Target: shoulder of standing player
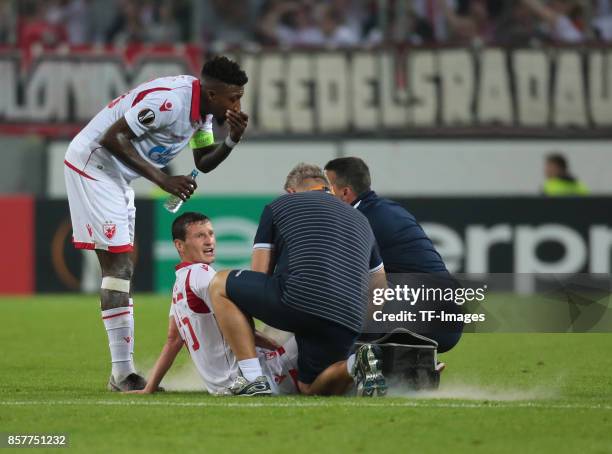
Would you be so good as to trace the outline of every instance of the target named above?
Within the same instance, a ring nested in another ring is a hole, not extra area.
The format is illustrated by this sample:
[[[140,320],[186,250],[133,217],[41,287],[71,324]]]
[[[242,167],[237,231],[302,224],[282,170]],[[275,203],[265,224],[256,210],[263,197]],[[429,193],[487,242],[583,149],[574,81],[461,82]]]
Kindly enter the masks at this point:
[[[157,115],[158,114],[175,120],[181,113],[182,110],[186,109],[186,101],[183,96],[182,96],[174,90],[169,90],[167,91],[160,91],[148,96],[151,96],[149,105],[152,105]]]
[[[164,128],[175,123],[181,114],[183,103],[178,95],[171,90],[160,90],[146,94],[144,98],[135,103],[124,115],[127,122],[133,132],[138,136],[148,132]]]

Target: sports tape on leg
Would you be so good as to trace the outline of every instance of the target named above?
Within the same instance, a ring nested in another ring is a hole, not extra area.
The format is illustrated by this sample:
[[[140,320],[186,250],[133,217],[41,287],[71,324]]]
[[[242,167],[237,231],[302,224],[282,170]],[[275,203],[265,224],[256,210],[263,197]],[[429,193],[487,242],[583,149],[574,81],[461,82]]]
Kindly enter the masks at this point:
[[[102,278],[101,288],[105,290],[111,290],[120,292],[129,293],[130,289],[130,281],[128,280],[107,276]]]

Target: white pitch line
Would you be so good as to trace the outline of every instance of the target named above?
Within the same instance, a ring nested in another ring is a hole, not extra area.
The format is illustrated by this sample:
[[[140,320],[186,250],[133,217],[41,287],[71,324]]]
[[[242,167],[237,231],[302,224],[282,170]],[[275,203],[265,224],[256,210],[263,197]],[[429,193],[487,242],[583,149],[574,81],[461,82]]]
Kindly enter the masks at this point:
[[[574,409],[612,411],[612,405],[565,404],[524,402],[496,402],[468,403],[436,402],[424,400],[417,400],[402,402],[386,402],[382,400],[375,402],[356,402],[348,401],[344,402],[334,401],[326,402],[322,401],[266,402],[255,402],[243,400],[237,401],[180,402],[174,401],[149,401],[144,400],[66,400],[32,401],[0,401],[0,406],[79,406],[83,405],[106,406],[148,406],[171,407],[210,407],[233,408],[290,408],[294,407],[307,408],[361,407],[400,408],[439,408],[472,409],[489,408],[487,409],[506,408],[543,409],[563,410]]]

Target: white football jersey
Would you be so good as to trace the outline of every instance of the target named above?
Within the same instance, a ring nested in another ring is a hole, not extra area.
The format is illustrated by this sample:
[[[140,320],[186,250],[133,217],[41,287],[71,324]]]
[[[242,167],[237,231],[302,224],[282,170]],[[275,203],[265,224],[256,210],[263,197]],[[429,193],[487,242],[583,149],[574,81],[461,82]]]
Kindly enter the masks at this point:
[[[187,146],[190,139],[196,131],[201,130],[212,133],[212,115],[207,115],[205,119],[201,118],[200,109],[200,82],[197,78],[185,75],[169,77],[161,77],[140,85],[112,101],[93,118],[77,135],[71,142],[66,155],[66,161],[84,173],[95,176],[106,167],[114,167],[103,172],[115,176],[120,175],[128,181],[140,176],[100,146],[98,142],[109,127],[122,117],[126,119],[128,125],[137,137],[131,141],[141,157],[157,168],[165,167],[179,152]],[[91,156],[97,153],[109,154],[109,156]]]
[[[176,266],[176,276],[170,312],[189,351],[191,358],[203,380],[208,391],[213,394],[227,394],[229,388],[240,373],[237,360],[222,335],[216,320],[208,292],[209,283],[216,273],[211,266],[200,263],[183,263]],[[297,346],[293,337],[280,348],[272,351],[257,348],[259,359],[263,372],[268,378],[274,394],[297,394]]]

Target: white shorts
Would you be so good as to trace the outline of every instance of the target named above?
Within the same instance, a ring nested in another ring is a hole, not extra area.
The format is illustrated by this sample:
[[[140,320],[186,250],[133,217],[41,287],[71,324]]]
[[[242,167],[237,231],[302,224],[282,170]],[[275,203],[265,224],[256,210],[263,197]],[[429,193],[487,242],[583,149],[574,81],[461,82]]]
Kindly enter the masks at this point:
[[[273,394],[289,395],[290,394],[299,394],[297,366],[298,354],[298,347],[294,336],[292,336],[278,349],[273,351],[257,348],[258,357],[264,374],[269,380]]]
[[[73,230],[73,243],[76,249],[93,249],[104,250],[115,253],[131,252],[133,250],[135,221],[134,191],[125,180],[108,175],[98,169],[104,169],[103,165],[108,165],[109,160],[91,159],[87,164],[85,168],[81,169],[69,161],[71,153],[67,153],[64,170],[67,193]]]

